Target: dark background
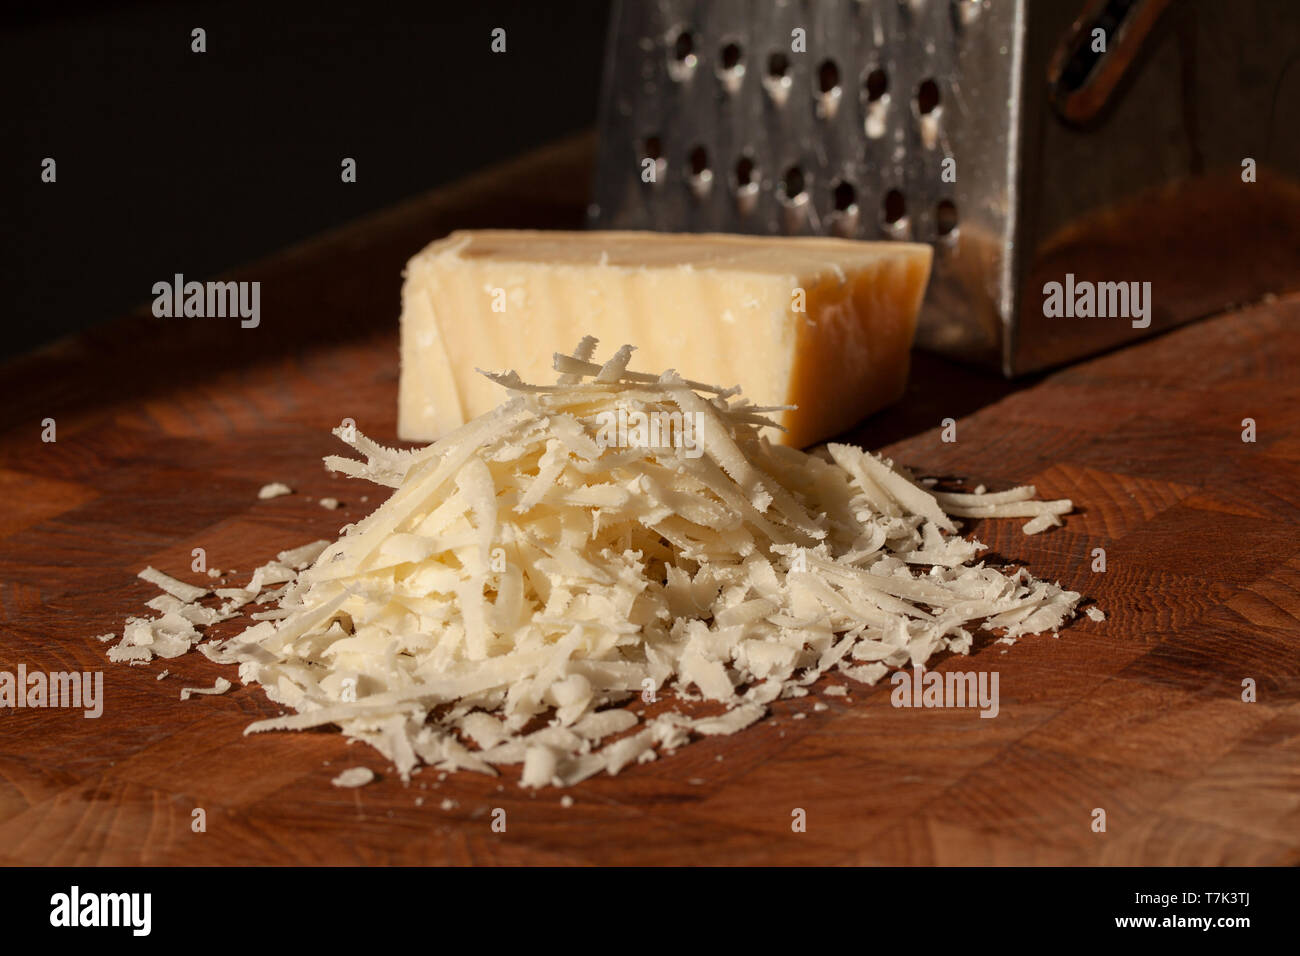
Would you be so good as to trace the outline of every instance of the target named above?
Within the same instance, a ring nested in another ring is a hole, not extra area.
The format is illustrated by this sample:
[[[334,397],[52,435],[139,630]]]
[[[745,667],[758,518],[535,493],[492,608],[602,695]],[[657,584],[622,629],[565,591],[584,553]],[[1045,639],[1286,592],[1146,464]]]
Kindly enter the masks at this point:
[[[0,357],[10,356],[152,301],[152,284],[178,273],[199,280],[594,123],[608,9],[600,0],[385,3],[298,2],[102,2],[7,6],[0,38],[0,193],[4,225],[0,258],[5,307]],[[57,162],[57,183],[41,183],[41,162],[47,155]],[[357,183],[340,182],[342,158],[357,159]],[[191,29],[207,30],[207,53],[191,53]],[[491,53],[491,30],[507,30],[507,53]],[[391,310],[376,321],[396,321],[396,292]]]

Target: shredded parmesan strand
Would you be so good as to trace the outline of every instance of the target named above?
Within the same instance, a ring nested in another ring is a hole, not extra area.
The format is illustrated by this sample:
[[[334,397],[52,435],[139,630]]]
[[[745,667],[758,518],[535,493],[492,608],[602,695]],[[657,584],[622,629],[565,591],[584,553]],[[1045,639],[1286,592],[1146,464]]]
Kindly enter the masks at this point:
[[[152,567],[147,567],[136,575],[141,579],[158,587],[163,591],[181,602],[188,603],[193,602],[210,593],[207,589],[199,588],[180,581]]]
[[[984,544],[959,537],[953,517],[1027,517],[1033,534],[1071,510],[1070,501],[1039,502],[1030,486],[994,493],[937,493],[890,462],[851,445],[833,444],[813,454],[770,444],[759,432],[772,423],[736,389],[697,385],[669,371],[657,376],[626,370],[633,349],[625,346],[602,365],[592,361],[596,343],[589,336],[569,355],[556,355],[557,384],[534,387],[511,373],[490,376],[510,392],[506,403],[424,449],[386,449],[349,428],[335,431],[366,460],[330,457],[329,468],[396,489],[386,502],[339,538],[289,551],[256,570],[247,588],[219,589],[220,609],[203,608],[181,583],[153,571],[149,578],[171,596],[152,605],[161,618],[131,621],[110,656],[134,663],[185,652],[201,639],[198,628],[233,615],[245,604],[277,602],[250,615],[256,623],[223,644],[198,647],[295,713],[251,724],[249,732],[338,725],[347,736],[375,746],[405,779],[418,764],[495,774],[502,765],[522,765],[522,786],[566,786],[671,752],[699,736],[735,733],[763,718],[771,701],[803,696],[827,674],[873,685],[893,669],[920,666],[942,650],[968,654],[979,628],[997,628],[1005,639],[1055,631],[1074,614],[1079,593],[974,562]],[[693,426],[690,442],[628,442],[607,429],[618,414]],[[672,710],[645,722],[623,703],[651,693],[706,704],[703,717]],[[841,683],[823,693],[846,695]]]
[[[231,682],[223,677],[217,677],[212,688],[203,688],[187,687],[180,689],[180,701],[188,700],[191,695],[218,695],[226,693],[232,686]]]

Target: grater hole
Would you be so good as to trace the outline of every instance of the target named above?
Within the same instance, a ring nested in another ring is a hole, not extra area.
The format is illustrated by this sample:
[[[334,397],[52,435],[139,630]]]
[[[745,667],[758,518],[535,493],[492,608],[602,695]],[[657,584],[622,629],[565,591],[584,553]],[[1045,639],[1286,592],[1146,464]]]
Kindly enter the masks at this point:
[[[891,189],[886,193],[883,204],[883,215],[885,224],[889,226],[895,226],[904,221],[906,217],[906,203],[902,192],[897,189]]]
[[[747,216],[752,213],[757,204],[759,189],[759,171],[752,156],[745,154],[738,159],[734,168],[735,189],[734,196],[738,213],[742,216]]]
[[[860,216],[855,187],[848,180],[840,178],[833,183],[831,193],[833,208],[830,218],[830,230],[834,235],[844,238],[854,238],[858,232]]]
[[[955,234],[958,224],[958,216],[956,204],[947,198],[939,202],[936,207],[936,229],[939,237],[949,237]]]
[[[678,63],[686,65],[693,64],[695,60],[694,47],[694,38],[688,30],[681,30],[674,39],[673,56]]]
[[[698,58],[696,54],[696,41],[694,35],[688,30],[683,28],[678,31],[671,41],[671,47],[668,60],[668,71],[670,78],[677,82],[688,82],[694,74],[698,63]]]
[[[832,59],[826,59],[818,66],[816,81],[818,92],[816,99],[816,111],[819,118],[827,120],[833,119],[837,113],[842,93],[840,85],[840,73],[837,65]]]
[[[923,116],[928,115],[936,111],[940,102],[940,93],[938,85],[933,79],[927,78],[918,87],[916,104],[919,114]]]
[[[982,0],[955,0],[954,5],[955,18],[959,26],[968,26],[976,20],[981,12]]]
[[[716,72],[725,90],[730,94],[736,94],[739,90],[746,71],[744,59],[743,49],[739,43],[733,40],[724,44],[720,50]]]
[[[707,150],[701,145],[697,145],[690,151],[689,160],[692,175],[698,177],[709,171]]]
[[[846,213],[856,206],[856,191],[852,184],[845,180],[840,180],[833,186],[832,195],[835,212]]]
[[[687,180],[687,184],[693,195],[698,199],[703,200],[710,191],[713,180],[713,174],[709,167],[708,153],[703,145],[696,145],[690,151],[687,158],[690,172]]]
[[[782,190],[783,198],[786,202],[793,203],[806,198],[806,180],[802,170],[798,165],[790,167],[786,170],[782,179]]]
[[[876,68],[869,73],[864,84],[867,95],[868,102],[878,102],[888,93],[888,77],[884,69]]]
[[[833,60],[827,59],[821,63],[818,69],[818,89],[823,94],[829,94],[838,88],[840,77],[838,66]]]
[[[735,168],[736,185],[742,189],[755,183],[757,176],[757,168],[755,162],[751,157],[746,155],[741,157],[737,162]]]
[[[783,107],[787,102],[793,82],[789,75],[790,63],[788,57],[780,50],[771,52],[768,57],[766,74],[762,79],[762,86],[773,104],[778,107]]]

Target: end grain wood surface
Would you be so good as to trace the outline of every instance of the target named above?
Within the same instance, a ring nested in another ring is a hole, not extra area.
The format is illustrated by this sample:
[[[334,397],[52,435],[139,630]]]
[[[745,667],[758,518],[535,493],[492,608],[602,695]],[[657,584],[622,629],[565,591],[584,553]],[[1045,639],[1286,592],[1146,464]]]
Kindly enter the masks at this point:
[[[147,563],[188,579],[191,548],[204,547],[210,565],[244,574],[279,550],[328,535],[377,506],[385,490],[327,475],[319,459],[338,450],[328,431],[346,416],[378,440],[395,436],[399,272],[407,256],[449,229],[486,226],[578,227],[590,173],[590,139],[569,142],[281,254],[233,276],[263,282],[262,327],[244,331],[235,320],[126,318],[0,369],[0,669],[104,671],[104,716],[93,721],[72,710],[0,709],[0,862],[9,864],[692,863],[943,863],[1292,864],[1300,862],[1300,530],[1300,297],[1284,298],[1211,319],[1026,384],[1013,385],[919,354],[906,402],[865,422],[855,437],[918,470],[998,487],[1032,481],[1044,497],[1071,496],[1079,509],[1061,529],[1025,538],[1017,520],[970,523],[996,559],[1014,560],[1083,593],[1108,615],[1006,647],[982,636],[971,658],[945,656],[937,668],[999,672],[1001,713],[989,720],[970,710],[895,710],[887,683],[838,696],[777,702],[773,716],[735,737],[699,741],[673,756],[579,784],[565,808],[559,791],[521,791],[516,767],[499,779],[424,770],[405,786],[377,754],[330,731],[243,736],[250,721],[279,713],[255,685],[180,703],[177,690],[235,674],[195,654],[141,668],[109,664],[97,635],[116,630],[157,591],[134,577]],[[358,791],[333,788],[331,777],[356,764],[372,767],[380,779]],[[295,495],[259,502],[257,489],[271,480],[291,484]],[[957,442],[940,441],[939,420],[957,417]],[[57,443],[41,442],[42,419],[56,419]],[[489,827],[494,807],[507,810],[507,833]],[[807,833],[791,832],[793,809],[807,811]],[[1258,441],[1242,442],[1242,419],[1257,421]],[[1094,548],[1106,549],[1106,572],[1092,571]],[[206,811],[206,833],[191,831],[194,809]],[[1242,702],[1244,679],[1256,682],[1258,701]],[[1106,832],[1093,832],[1094,809],[1106,810]],[[325,495],[345,503],[335,512],[315,503]]]

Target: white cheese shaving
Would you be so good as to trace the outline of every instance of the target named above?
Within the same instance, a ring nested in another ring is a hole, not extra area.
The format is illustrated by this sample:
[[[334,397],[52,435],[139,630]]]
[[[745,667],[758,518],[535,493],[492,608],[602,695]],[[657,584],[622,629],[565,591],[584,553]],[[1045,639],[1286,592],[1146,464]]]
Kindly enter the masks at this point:
[[[194,688],[190,687],[182,688],[180,692],[180,700],[184,701],[193,695],[218,695],[226,693],[230,689],[232,685],[230,681],[222,677],[218,677],[215,681],[214,686],[210,688]]]
[[[151,661],[154,656],[151,650],[146,646],[134,646],[119,644],[109,649],[107,655],[110,660],[117,663],[126,662],[134,663]]]
[[[273,482],[265,485],[258,490],[258,497],[261,501],[281,496],[293,494],[292,488],[285,484],[280,482]]]
[[[1094,606],[1091,606],[1086,608],[1084,613],[1094,622],[1104,622],[1106,619],[1106,615],[1101,609]]]
[[[395,489],[386,502],[335,540],[288,551],[256,571],[248,588],[219,590],[224,615],[248,602],[271,600],[263,585],[282,583],[275,609],[254,613],[257,623],[224,643],[198,645],[212,660],[240,666],[240,676],[295,713],[251,724],[250,732],[334,725],[388,757],[404,780],[420,765],[495,774],[499,765],[522,765],[521,786],[566,786],[670,753],[696,737],[737,732],[761,719],[776,698],[804,696],[826,674],[873,685],[893,669],[919,666],[943,650],[969,654],[978,628],[997,628],[1007,637],[1054,631],[1073,614],[1080,595],[1029,576],[972,563],[984,545],[958,537],[953,517],[1031,516],[1031,526],[1070,511],[1069,501],[1037,502],[1032,486],[988,494],[936,493],[886,459],[837,443],[811,454],[771,444],[760,435],[765,412],[729,389],[627,370],[631,347],[596,365],[590,337],[569,356],[556,356],[556,385],[526,385],[513,373],[490,376],[511,393],[506,403],[422,450],[390,451],[350,429],[335,431],[366,460],[330,457],[328,467]],[[198,641],[196,616],[160,601],[161,619],[130,623],[113,655],[161,654]],[[607,423],[620,415],[675,423],[695,422],[694,444],[612,442]],[[702,717],[674,709],[645,721],[626,703],[651,690],[680,704],[701,701]],[[834,684],[821,693],[844,696],[848,688]]]
[[[322,507],[328,510],[337,510],[340,506],[340,502],[337,498],[328,497],[320,499],[319,504]]]
[[[156,586],[173,597],[184,603],[188,603],[198,600],[211,592],[207,589],[199,588],[180,581],[152,567],[147,567],[136,575],[141,579]]]
[[[1023,533],[1027,535],[1034,535],[1053,527],[1059,527],[1062,523],[1059,518],[1055,513],[1045,512],[1038,515],[1033,518],[1023,526]]]
[[[300,571],[313,563],[330,544],[328,540],[321,539],[314,542],[292,549],[278,553],[275,559],[278,563]]]

